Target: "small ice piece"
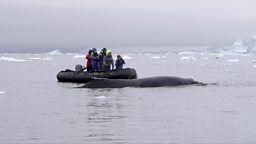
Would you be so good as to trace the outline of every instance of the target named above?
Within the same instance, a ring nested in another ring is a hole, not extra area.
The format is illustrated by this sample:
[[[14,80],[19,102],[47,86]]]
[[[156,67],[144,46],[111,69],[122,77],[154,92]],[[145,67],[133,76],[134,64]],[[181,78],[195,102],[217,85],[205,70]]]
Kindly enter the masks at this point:
[[[180,52],[177,54],[182,55],[194,55],[196,53],[192,51],[182,51],[184,52]]]
[[[129,60],[134,59],[132,57],[125,55],[121,57],[126,60]]]
[[[9,57],[1,57],[0,60],[2,60],[10,62],[26,62],[26,60],[22,59],[17,59]]]
[[[85,55],[80,55],[82,54],[73,56],[73,58],[85,58]]]
[[[224,55],[220,53],[221,54],[216,55],[216,57],[214,58],[219,59],[220,57],[224,57]]]
[[[155,59],[160,59],[160,57],[158,56],[153,56],[150,58]]]
[[[166,59],[166,56],[153,56],[150,58],[155,59]]]
[[[180,60],[185,61],[196,61],[196,58],[192,56],[183,56],[185,57],[181,57]]]
[[[97,99],[106,99],[107,97],[103,95],[101,96],[97,96],[93,98]]]
[[[230,63],[234,63],[239,62],[239,59],[228,59],[227,62]]]
[[[253,65],[252,68],[256,68],[256,65]]]
[[[4,95],[6,93],[4,91],[0,91],[0,95]]]

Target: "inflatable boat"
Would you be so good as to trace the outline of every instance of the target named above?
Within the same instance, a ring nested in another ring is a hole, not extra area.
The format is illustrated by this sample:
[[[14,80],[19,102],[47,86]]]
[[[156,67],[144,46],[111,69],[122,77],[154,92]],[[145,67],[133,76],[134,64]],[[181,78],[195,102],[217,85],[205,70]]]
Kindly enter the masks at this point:
[[[57,75],[57,78],[59,82],[71,82],[82,83],[86,83],[90,81],[94,78],[99,78],[118,79],[135,79],[137,78],[137,74],[134,68],[127,68],[119,70],[114,69],[114,70],[109,71],[105,72],[106,71],[93,72],[89,72],[83,71],[82,66],[78,65],[77,65],[75,71],[71,70],[68,69],[64,71],[60,71]]]

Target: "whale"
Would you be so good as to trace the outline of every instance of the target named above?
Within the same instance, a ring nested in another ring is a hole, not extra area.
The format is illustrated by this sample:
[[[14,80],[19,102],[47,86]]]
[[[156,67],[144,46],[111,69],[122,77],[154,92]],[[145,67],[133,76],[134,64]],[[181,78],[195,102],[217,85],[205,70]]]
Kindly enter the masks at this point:
[[[152,77],[136,79],[100,79],[96,78],[91,80],[90,82],[86,83],[81,87],[84,88],[116,88],[135,87],[140,87],[144,88],[151,87],[170,87],[174,86],[191,85],[205,85],[204,83],[198,82],[194,80],[191,78],[185,78],[166,76],[159,76],[157,77]]]

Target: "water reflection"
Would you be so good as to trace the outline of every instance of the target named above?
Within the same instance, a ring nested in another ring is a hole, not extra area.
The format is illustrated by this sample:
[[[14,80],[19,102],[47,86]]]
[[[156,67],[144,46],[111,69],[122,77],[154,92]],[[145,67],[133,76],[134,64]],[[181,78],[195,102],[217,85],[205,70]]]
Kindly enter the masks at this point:
[[[91,89],[93,90],[88,90],[88,96],[90,96],[90,98],[87,104],[87,119],[85,122],[88,127],[88,132],[89,132],[86,136],[86,140],[84,141],[97,142],[125,142],[121,133],[122,129],[120,129],[124,124],[124,120],[126,117],[124,114],[124,110],[125,108],[123,104],[122,90],[118,89],[99,89],[95,90]]]

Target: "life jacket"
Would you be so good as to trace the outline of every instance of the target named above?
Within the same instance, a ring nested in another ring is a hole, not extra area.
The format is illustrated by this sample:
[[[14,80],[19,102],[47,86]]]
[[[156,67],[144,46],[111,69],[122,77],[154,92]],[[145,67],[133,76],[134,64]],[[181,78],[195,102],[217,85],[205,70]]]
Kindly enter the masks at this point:
[[[99,56],[99,62],[103,62],[103,59],[106,54],[102,52],[101,52]]]

